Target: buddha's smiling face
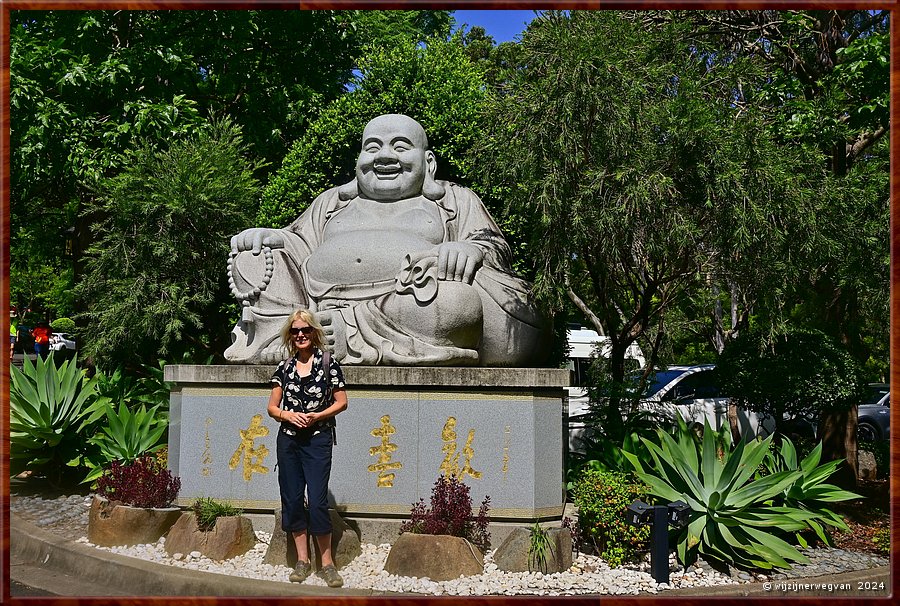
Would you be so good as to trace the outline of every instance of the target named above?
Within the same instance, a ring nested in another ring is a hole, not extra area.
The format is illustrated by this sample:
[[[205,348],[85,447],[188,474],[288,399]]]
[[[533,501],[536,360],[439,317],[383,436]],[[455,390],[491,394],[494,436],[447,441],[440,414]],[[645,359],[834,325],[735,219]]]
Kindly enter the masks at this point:
[[[427,138],[423,129],[416,121],[401,115],[385,115],[371,120],[364,130],[361,151],[356,164],[356,174],[359,192],[363,197],[380,201],[392,201],[410,198],[421,194],[426,175],[434,161],[433,153],[427,150]]]

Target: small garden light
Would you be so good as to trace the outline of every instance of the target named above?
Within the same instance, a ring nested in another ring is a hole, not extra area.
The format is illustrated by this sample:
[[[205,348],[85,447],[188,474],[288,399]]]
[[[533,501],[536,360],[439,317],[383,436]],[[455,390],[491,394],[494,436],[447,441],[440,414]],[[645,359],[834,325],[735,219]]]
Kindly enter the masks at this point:
[[[627,523],[636,526],[650,523],[652,521],[653,507],[639,500],[635,500],[631,505],[627,506]]]
[[[690,507],[682,501],[676,501],[666,505],[651,506],[639,500],[626,507],[626,522],[631,525],[640,525],[649,524],[651,528],[651,575],[656,582],[669,584],[668,550],[668,529],[670,525],[678,527],[684,526],[688,522]]]
[[[690,506],[681,500],[670,503],[668,506],[669,520],[669,525],[681,528],[689,522]]]

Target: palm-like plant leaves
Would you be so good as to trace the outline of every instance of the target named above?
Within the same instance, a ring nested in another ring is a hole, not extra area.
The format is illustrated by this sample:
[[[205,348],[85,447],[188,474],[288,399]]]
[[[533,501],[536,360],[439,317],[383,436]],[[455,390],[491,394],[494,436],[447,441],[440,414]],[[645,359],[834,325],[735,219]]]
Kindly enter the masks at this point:
[[[58,369],[52,359],[38,358],[36,365],[26,358],[21,371],[14,366],[10,368],[10,471],[14,474],[26,470],[44,470],[60,473],[63,466],[82,456],[87,439],[81,433],[84,424],[78,424],[90,411],[92,402],[96,396],[96,383],[94,379],[87,380],[77,366],[76,359],[67,360]]]
[[[101,475],[105,466],[115,460],[125,462],[134,460],[146,453],[155,451],[163,446],[162,438],[167,428],[167,418],[158,411],[158,405],[148,409],[143,405],[132,411],[124,401],[120,402],[117,411],[109,401],[104,401],[107,423],[89,441],[99,447],[100,453],[99,460],[87,463],[92,468],[84,481],[93,481]]]
[[[740,441],[732,447],[728,436],[705,425],[702,441],[698,443],[685,423],[678,419],[674,438],[661,430],[657,431],[658,444],[644,439],[653,464],[652,468],[646,468],[637,457],[624,452],[639,478],[650,487],[651,493],[666,501],[681,500],[687,502],[691,511],[689,522],[678,534],[676,551],[680,560],[686,564],[699,554],[745,568],[789,567],[791,562],[807,562],[807,558],[783,538],[794,532],[799,543],[806,546],[801,533],[810,529],[828,543],[825,525],[847,528],[840,516],[824,507],[825,503],[854,499],[860,496],[824,482],[835,470],[841,461],[833,461],[820,465],[821,443],[799,463],[796,448],[785,438],[776,452],[772,452],[772,436],[750,442]],[[764,465],[769,473],[756,478],[760,465]]]

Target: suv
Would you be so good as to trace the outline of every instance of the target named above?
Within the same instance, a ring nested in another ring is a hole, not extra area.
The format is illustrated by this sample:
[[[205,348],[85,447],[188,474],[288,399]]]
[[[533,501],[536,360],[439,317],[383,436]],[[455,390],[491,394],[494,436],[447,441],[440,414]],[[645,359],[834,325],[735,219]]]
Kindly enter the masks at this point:
[[[676,411],[689,423],[702,426],[705,419],[716,430],[727,424],[727,413],[729,398],[721,394],[716,380],[714,363],[688,366],[672,366],[654,373],[644,396],[638,404],[640,409],[674,418]],[[775,430],[773,419],[738,407],[738,422],[741,434],[750,436],[767,435]],[[591,430],[583,423],[587,410],[578,409],[573,415],[570,405],[569,428],[569,452],[581,452],[580,440]]]
[[[869,384],[869,395],[867,400],[858,406],[858,440],[871,441],[888,440],[890,433],[890,397],[889,386],[885,384]]]
[[[674,418],[676,410],[687,421],[697,425],[702,425],[706,419],[712,428],[717,430],[728,423],[727,416],[729,397],[721,394],[717,381],[714,363],[688,366],[672,366],[656,373],[647,390],[647,394],[640,404],[641,409],[661,413]],[[774,423],[772,419],[738,407],[737,416],[740,433],[749,436],[766,435],[774,431]]]

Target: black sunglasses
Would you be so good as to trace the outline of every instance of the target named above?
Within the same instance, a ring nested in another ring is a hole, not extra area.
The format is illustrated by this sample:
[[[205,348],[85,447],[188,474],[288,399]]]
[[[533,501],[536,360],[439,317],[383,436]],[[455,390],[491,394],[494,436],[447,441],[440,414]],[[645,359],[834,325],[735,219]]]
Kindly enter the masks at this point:
[[[300,332],[307,336],[311,335],[315,329],[310,326],[300,328],[294,327],[289,328],[289,333],[293,336],[297,336]]]

